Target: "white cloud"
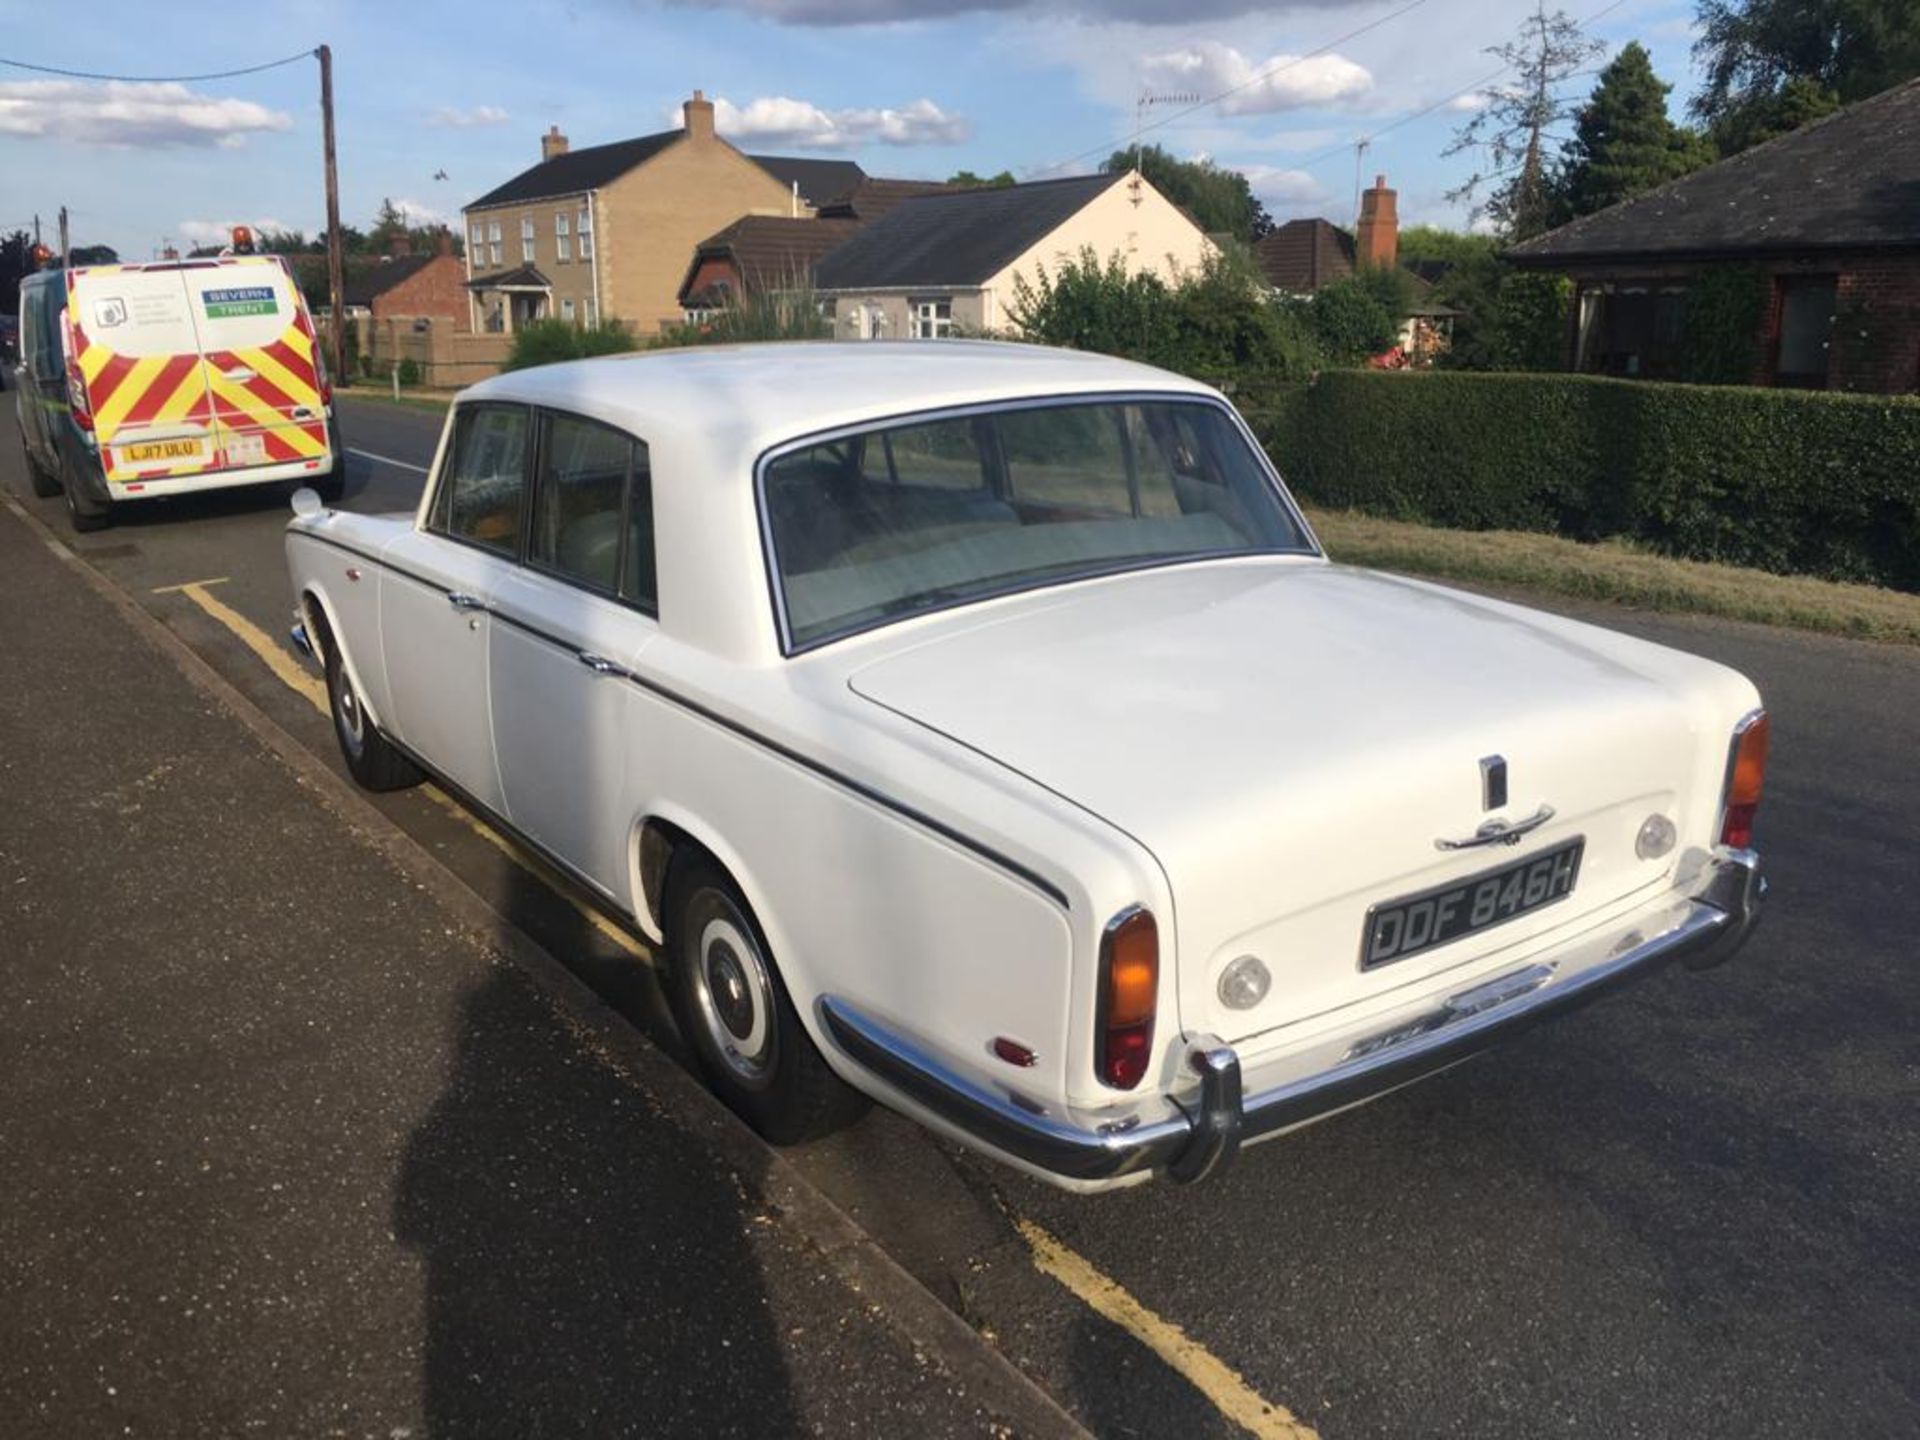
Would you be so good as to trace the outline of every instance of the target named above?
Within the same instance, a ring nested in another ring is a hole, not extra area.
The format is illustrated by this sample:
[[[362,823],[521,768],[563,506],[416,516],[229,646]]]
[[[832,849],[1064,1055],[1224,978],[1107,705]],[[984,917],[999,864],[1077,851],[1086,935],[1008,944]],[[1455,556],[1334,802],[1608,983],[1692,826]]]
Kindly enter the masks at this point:
[[[97,82],[53,79],[0,83],[0,134],[52,139],[114,148],[239,147],[250,133],[288,130],[292,123],[289,115],[248,101],[199,94],[178,83]]]
[[[438,128],[469,128],[493,126],[506,123],[511,118],[505,109],[489,105],[482,105],[466,110],[444,106],[435,111],[428,119],[427,125]]]
[[[1328,193],[1321,181],[1308,172],[1302,170],[1260,165],[1233,166],[1247,178],[1255,196],[1271,209],[1293,211],[1314,205],[1327,198]]]
[[[193,246],[229,243],[233,226],[245,224],[258,235],[268,232],[284,232],[297,228],[272,218],[262,217],[245,219],[210,220],[190,219],[179,221],[177,228],[181,239]]]
[[[1142,83],[1150,90],[1196,92],[1205,98],[1231,90],[1219,104],[1220,113],[1228,115],[1264,113],[1354,102],[1371,92],[1374,78],[1366,68],[1341,56],[1330,54],[1305,59],[1282,54],[1257,65],[1234,47],[1205,40],[1182,48],[1144,56],[1140,63]]]
[[[1462,95],[1456,96],[1447,102],[1444,108],[1452,113],[1473,113],[1486,108],[1493,98],[1492,93],[1485,91],[1475,91]]]
[[[760,97],[743,107],[723,98],[715,100],[716,130],[734,142],[785,146],[802,149],[839,150],[872,143],[900,146],[961,143],[971,135],[971,126],[965,118],[945,111],[932,100],[923,98],[901,107],[826,109],[807,101],[783,97]]]
[[[391,203],[405,218],[407,224],[412,227],[431,226],[452,226],[451,218],[445,213],[426,203],[403,197],[393,197]]]
[[[755,17],[798,26],[842,26],[940,20],[971,13],[1034,10],[1094,21],[1121,21],[1153,25],[1189,24],[1197,19],[1239,16],[1268,8],[1269,0],[668,0],[674,4],[690,8],[739,11]],[[1302,0],[1302,8],[1337,9],[1348,0]]]

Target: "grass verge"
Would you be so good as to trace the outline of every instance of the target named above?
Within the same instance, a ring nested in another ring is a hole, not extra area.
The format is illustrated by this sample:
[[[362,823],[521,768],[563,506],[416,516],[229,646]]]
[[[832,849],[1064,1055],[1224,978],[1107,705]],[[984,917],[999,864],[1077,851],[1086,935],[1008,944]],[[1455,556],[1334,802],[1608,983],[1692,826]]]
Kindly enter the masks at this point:
[[[444,415],[457,391],[402,391],[397,401],[390,388],[384,389],[372,383],[364,383],[337,390],[338,398],[360,402],[372,402],[405,409],[418,410]]]
[[[1779,575],[1726,565],[1673,559],[1618,541],[1589,544],[1528,532],[1447,530],[1344,511],[1308,510],[1308,516],[1330,556],[1337,561],[1386,570],[1499,586],[1511,585],[1574,598],[1616,602],[1658,611],[1695,613],[1886,642],[1920,646],[1920,597],[1872,586]]]

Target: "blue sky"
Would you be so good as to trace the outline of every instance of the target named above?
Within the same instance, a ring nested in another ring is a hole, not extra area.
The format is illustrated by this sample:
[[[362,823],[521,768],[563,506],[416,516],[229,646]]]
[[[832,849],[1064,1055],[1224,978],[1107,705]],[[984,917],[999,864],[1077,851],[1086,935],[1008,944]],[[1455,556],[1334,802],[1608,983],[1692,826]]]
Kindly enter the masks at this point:
[[[1352,218],[1356,139],[1480,80],[1496,68],[1483,49],[1509,37],[1534,0],[1423,0],[1396,17],[1409,0],[1313,0],[1282,6],[1238,0],[588,0],[513,6],[285,3],[158,6],[96,0],[79,26],[55,7],[0,0],[0,57],[124,75],[188,75],[251,64],[329,43],[335,56],[343,219],[364,224],[386,196],[427,218],[455,218],[461,205],[538,159],[538,135],[557,123],[577,147],[663,129],[695,86],[721,102],[721,130],[749,151],[853,157],[872,174],[942,178],[960,167],[1037,177],[1086,169],[1131,134],[1140,93],[1216,93],[1255,78],[1234,96],[1151,132],[1151,140],[1244,169],[1273,214]],[[147,258],[161,242],[208,239],[233,220],[317,230],[323,215],[316,66],[309,61],[258,75],[164,87],[99,85],[0,67],[0,228],[70,207],[75,244],[111,244],[127,258]],[[1465,112],[1449,107],[1374,141],[1364,163],[1398,188],[1403,221],[1465,225],[1468,214],[1442,197],[1474,164],[1440,154]],[[1592,0],[1568,5],[1610,47],[1641,39],[1680,109],[1691,90],[1692,0]],[[1278,58],[1304,55],[1372,22],[1380,23],[1323,54],[1257,80]]]

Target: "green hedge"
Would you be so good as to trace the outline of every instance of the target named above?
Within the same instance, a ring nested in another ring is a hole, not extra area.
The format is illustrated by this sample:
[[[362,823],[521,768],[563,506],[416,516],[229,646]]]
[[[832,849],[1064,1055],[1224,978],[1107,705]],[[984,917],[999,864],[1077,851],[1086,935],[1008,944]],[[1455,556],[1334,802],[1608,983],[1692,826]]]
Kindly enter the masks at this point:
[[[1294,489],[1309,502],[1452,527],[1524,529],[1587,539],[1626,535],[1673,555],[1920,591],[1920,399],[1636,382],[1565,374],[1387,373],[1340,371],[1326,373],[1309,386],[1243,386],[1236,398]]]

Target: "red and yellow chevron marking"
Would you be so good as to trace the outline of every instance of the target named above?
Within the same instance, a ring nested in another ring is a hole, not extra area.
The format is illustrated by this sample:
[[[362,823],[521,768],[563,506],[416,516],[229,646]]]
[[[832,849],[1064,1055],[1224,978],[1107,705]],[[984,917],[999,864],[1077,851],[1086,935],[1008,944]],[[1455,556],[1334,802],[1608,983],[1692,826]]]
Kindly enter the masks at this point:
[[[328,440],[315,366],[313,336],[298,313],[293,323],[267,346],[207,352],[204,357],[188,354],[128,357],[87,339],[78,323],[73,328],[79,368],[93,403],[95,431],[106,455],[108,476],[118,482],[173,477],[210,470],[325,458]],[[115,460],[114,437],[130,426],[146,431],[203,432],[212,440],[203,457],[165,465],[135,466]],[[230,380],[228,372],[250,372],[250,378]],[[305,410],[307,415],[295,420],[295,410]]]

